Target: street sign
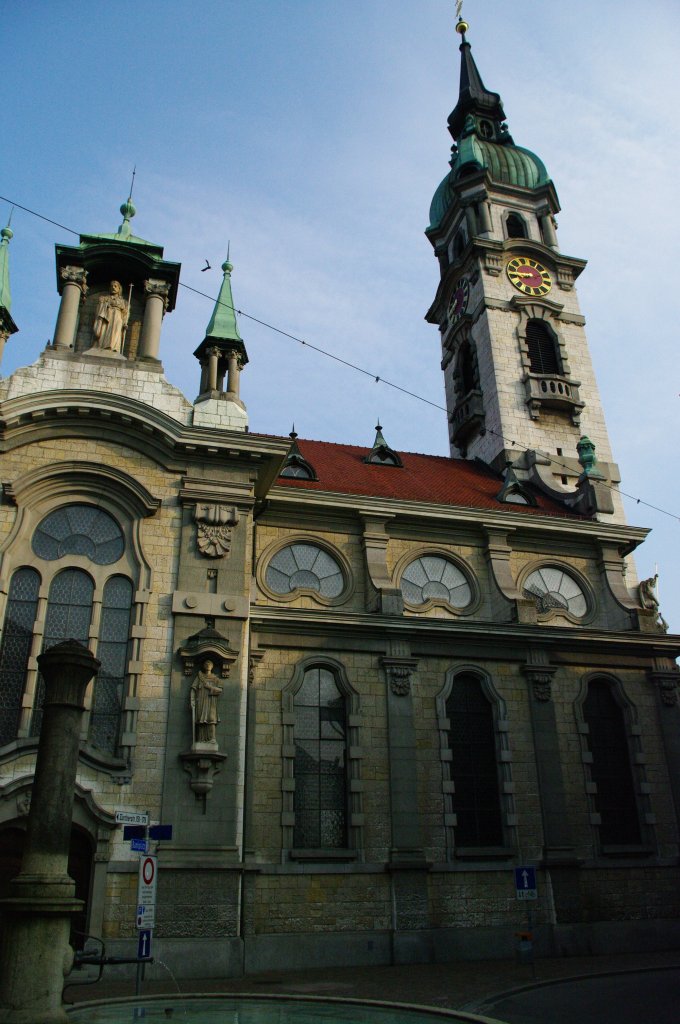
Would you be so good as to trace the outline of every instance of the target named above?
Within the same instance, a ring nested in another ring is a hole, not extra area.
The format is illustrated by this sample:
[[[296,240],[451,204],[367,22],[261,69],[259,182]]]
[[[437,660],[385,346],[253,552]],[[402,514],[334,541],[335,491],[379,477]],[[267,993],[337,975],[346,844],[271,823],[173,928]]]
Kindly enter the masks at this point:
[[[152,932],[151,929],[141,929],[138,933],[138,938],[137,959],[143,959],[151,957]]]
[[[168,841],[172,839],[172,825],[157,824],[149,827],[149,838],[155,840],[164,840]]]
[[[137,929],[152,929],[155,924],[156,892],[157,878],[157,860],[155,856],[146,855],[140,858],[138,881],[137,908]]]
[[[116,811],[115,816],[115,820],[117,824],[147,826],[149,821],[149,815],[145,813],[130,812],[124,811]]]
[[[131,851],[136,852],[145,853],[147,852],[148,844],[146,839],[132,838],[130,843],[130,847]]]
[[[516,892],[516,898],[519,900],[534,900],[538,899],[535,867],[529,866],[522,866],[514,868],[514,873]]]
[[[126,841],[136,839],[145,839],[147,834],[147,827],[143,825],[125,825],[123,831],[123,839]]]

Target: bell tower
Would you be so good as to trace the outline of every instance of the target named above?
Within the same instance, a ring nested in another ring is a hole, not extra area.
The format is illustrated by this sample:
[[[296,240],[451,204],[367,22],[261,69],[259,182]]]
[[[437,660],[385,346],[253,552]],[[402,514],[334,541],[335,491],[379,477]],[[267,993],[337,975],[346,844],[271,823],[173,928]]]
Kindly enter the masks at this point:
[[[461,20],[455,27],[461,36],[460,95],[447,123],[453,142],[450,170],[434,193],[427,232],[440,265],[440,283],[426,320],[439,325],[451,447],[453,457],[479,458],[500,471],[511,461],[519,473],[568,499],[584,469],[577,457],[577,442],[586,433],[597,450],[599,475],[608,483],[619,481],[610,447],[575,286],[586,261],[560,252],[554,217],[560,209],[556,190],[540,157],[515,143],[509,131],[500,95],[485,88],[465,35],[469,26]],[[620,512],[620,497],[615,493],[614,507]]]

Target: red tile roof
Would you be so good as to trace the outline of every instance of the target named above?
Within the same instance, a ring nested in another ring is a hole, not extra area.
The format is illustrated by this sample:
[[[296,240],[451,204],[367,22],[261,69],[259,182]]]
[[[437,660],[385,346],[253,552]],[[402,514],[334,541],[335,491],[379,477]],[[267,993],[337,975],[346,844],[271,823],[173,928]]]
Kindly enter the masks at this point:
[[[370,464],[362,461],[371,449],[297,438],[300,453],[314,469],[318,477],[316,481],[294,478],[280,477],[276,483],[285,487],[409,501],[416,501],[513,513],[558,515],[579,519],[583,518],[536,489],[528,487],[538,503],[536,507],[498,501],[496,497],[502,486],[502,480],[490,468],[479,462],[413,453],[398,452],[404,467]]]

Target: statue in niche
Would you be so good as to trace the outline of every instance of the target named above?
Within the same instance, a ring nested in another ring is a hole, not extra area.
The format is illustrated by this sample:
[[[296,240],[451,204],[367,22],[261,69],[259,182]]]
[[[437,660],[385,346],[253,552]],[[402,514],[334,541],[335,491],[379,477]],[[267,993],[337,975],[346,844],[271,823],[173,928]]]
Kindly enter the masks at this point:
[[[123,297],[121,283],[115,280],[110,282],[110,292],[99,297],[93,328],[93,347],[114,352],[121,352],[129,314],[129,305]]]
[[[190,702],[192,715],[193,737],[195,743],[210,743],[216,745],[216,724],[220,721],[217,704],[218,699],[222,692],[222,688],[217,677],[213,673],[213,660],[207,659],[202,662],[201,670],[195,676],[191,686]]]

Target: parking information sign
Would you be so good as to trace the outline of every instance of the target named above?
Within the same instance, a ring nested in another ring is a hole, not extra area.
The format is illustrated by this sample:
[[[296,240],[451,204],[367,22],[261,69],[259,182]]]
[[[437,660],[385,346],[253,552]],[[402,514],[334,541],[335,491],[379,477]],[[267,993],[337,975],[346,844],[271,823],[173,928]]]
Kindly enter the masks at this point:
[[[514,868],[514,872],[516,891],[516,898],[519,900],[535,900],[539,897],[537,895],[536,872],[535,867],[525,866]]]
[[[148,855],[140,857],[138,881],[137,916],[137,929],[152,929],[155,924],[156,892],[157,878],[157,857]]]

